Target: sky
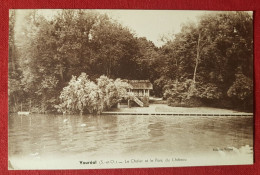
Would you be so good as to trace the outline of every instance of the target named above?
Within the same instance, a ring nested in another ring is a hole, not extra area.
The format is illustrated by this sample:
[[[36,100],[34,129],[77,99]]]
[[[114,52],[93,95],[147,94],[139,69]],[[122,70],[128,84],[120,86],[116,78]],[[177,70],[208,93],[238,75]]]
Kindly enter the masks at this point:
[[[211,12],[207,11],[177,10],[94,10],[101,13],[105,13],[115,20],[122,24],[122,25],[128,27],[132,31],[139,37],[145,37],[159,47],[165,43],[160,39],[164,36],[172,36],[177,33],[181,30],[181,25],[190,21],[197,22],[197,17],[203,14]],[[56,10],[46,9],[48,10],[39,10],[39,12],[48,18],[54,16]],[[22,22],[23,17],[27,10],[18,10],[18,16],[17,23]]]
[[[168,36],[180,32],[182,24],[190,21],[197,22],[197,17],[201,15],[210,12],[202,11],[191,11],[169,10],[98,10],[102,13],[105,13],[112,17],[123,25],[128,27],[135,32],[138,37],[145,37],[159,47],[159,46],[163,45],[163,41],[160,39],[164,36]]]

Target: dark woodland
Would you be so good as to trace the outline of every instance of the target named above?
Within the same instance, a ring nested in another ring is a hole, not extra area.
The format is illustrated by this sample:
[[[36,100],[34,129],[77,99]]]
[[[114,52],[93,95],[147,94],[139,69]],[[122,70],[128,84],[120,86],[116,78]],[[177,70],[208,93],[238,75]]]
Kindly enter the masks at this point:
[[[88,113],[97,112],[111,108],[125,92],[124,88],[128,86],[123,80],[148,80],[154,85],[151,95],[162,98],[171,106],[193,107],[206,106],[253,112],[253,20],[252,15],[246,12],[214,12],[199,17],[198,23],[184,23],[180,32],[164,39],[165,44],[159,48],[152,42],[143,37],[137,37],[134,31],[122,25],[108,16],[94,11],[80,10],[61,10],[51,19],[46,18],[35,10],[31,10],[26,17],[18,32],[16,32],[16,11],[12,10],[10,14],[9,31],[9,77],[8,81],[9,111],[16,112],[20,110],[22,104],[25,109],[30,105],[31,111],[39,113],[49,113],[62,112],[63,107],[69,105],[70,110],[77,110]],[[110,94],[104,94],[109,90]],[[85,99],[79,99],[84,95]]]

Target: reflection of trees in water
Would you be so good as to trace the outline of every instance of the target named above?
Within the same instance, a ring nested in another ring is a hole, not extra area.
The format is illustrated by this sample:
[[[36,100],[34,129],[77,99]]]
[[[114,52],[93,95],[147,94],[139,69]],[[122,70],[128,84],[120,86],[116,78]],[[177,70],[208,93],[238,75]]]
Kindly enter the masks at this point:
[[[74,146],[73,141],[75,129],[74,118],[79,117],[77,116],[73,116],[67,115],[69,116],[59,116],[58,119],[58,133],[57,131],[58,137],[58,142],[60,145],[60,152],[65,152],[70,150],[70,148]]]
[[[149,117],[145,116],[121,116],[119,117],[118,118],[118,122],[119,130],[127,139],[131,139],[136,137],[142,139],[147,139],[148,137],[148,128],[147,130],[149,123]]]
[[[171,116],[152,116],[149,122],[150,122],[149,127],[148,127],[150,131],[149,132],[151,139],[151,143],[153,143],[154,144],[150,144],[151,150],[158,150],[157,154],[164,155],[175,155],[184,153],[187,154],[193,150],[194,150],[197,144],[196,141],[195,137],[198,137],[198,135],[194,135],[195,128],[190,125],[190,123],[194,123],[194,121],[190,118],[186,116],[185,117]]]
[[[35,138],[35,133],[31,133],[31,131],[35,130],[31,127],[31,120],[32,120],[31,116],[23,116],[13,115],[9,117],[9,141],[9,145],[8,150],[10,154],[18,155],[21,154],[28,154],[32,151],[36,150],[36,148],[34,144],[33,144],[36,137]],[[19,135],[19,137],[16,136]]]
[[[252,147],[253,141],[252,137],[253,135],[253,118],[241,117],[209,117],[207,118],[202,118],[195,120],[191,126],[194,130],[194,134],[200,135],[200,139],[202,139],[201,146],[202,147],[204,146],[205,148],[210,146],[215,147],[222,147],[233,146],[237,148],[238,148],[247,144],[251,145]]]
[[[128,153],[132,154],[131,153],[135,152],[140,153],[140,152],[149,139],[149,135],[148,131],[149,131],[148,127],[149,123],[149,117],[147,116],[118,116],[118,129],[119,133],[116,137],[121,140],[120,145],[124,148],[124,152]]]
[[[93,148],[96,150],[92,149],[88,150],[88,152],[92,152],[96,154],[103,155],[113,153],[113,151],[119,151],[116,147],[117,142],[115,136],[116,134],[117,136],[117,119],[116,117],[97,115],[99,116],[95,116],[91,117],[91,120],[89,124],[93,129],[92,130],[90,129],[88,133],[85,134],[88,136],[88,142],[87,144]]]
[[[98,126],[98,121],[97,116],[90,116],[92,115],[84,116],[80,116],[76,115],[78,116],[69,116],[68,122],[61,128],[61,133],[60,134],[62,138],[63,143],[64,141],[65,151],[67,150],[71,152],[81,153],[86,152],[90,152],[88,153],[95,152],[98,148],[99,150],[99,145],[101,140],[99,138],[101,134],[100,133]]]
[[[119,154],[122,152],[126,151],[126,148],[130,148],[134,149],[143,141],[147,139],[148,137],[147,129],[148,125],[148,118],[146,117],[134,116],[96,116],[96,121],[97,131],[95,136],[96,142],[97,140],[96,146],[99,150],[99,154],[103,152],[103,153],[110,154]]]
[[[213,117],[161,116],[139,116],[135,115],[113,116],[93,116],[89,115],[85,116],[62,116],[32,115],[30,119],[28,116],[16,116],[9,119],[9,147],[8,151],[10,156],[15,155],[21,155],[30,156],[37,153],[40,157],[47,154],[65,153],[64,154],[84,153],[84,156],[93,155],[112,155],[119,154],[123,155],[134,154],[142,154],[161,153],[167,155],[181,153],[187,155],[190,153],[211,151],[216,147],[220,148],[230,146],[237,148],[247,145],[252,146],[253,141],[252,136],[253,130],[252,126],[253,118],[234,117],[226,118]]]
[[[164,123],[161,121],[155,121],[157,122],[152,121],[152,123],[150,123],[148,127],[149,131],[149,135],[152,137],[159,137],[164,135],[164,133],[165,123]]]
[[[12,116],[12,119],[9,120],[12,121],[12,125],[9,125],[10,128],[9,133],[10,133],[9,138],[9,142],[10,154],[14,154],[16,155],[21,153],[26,156],[37,154],[37,155],[42,152],[49,151],[51,147],[48,147],[48,145],[58,145],[57,136],[58,136],[57,131],[59,131],[57,122],[57,119],[52,116],[42,115],[37,114],[33,114],[28,116]]]
[[[22,120],[21,116],[14,115],[10,115],[8,121],[8,152],[9,156],[14,155],[18,155],[22,153],[25,146],[25,141],[21,143],[20,142],[24,140],[25,140],[26,133],[27,132],[23,130],[22,121]],[[21,134],[23,136],[17,137],[16,137],[17,134]]]
[[[63,124],[62,122],[63,120],[63,116],[47,115],[40,115],[36,114],[32,116],[32,117],[29,134],[31,135],[30,144],[32,146],[31,151],[33,154],[37,153],[42,154],[40,153],[45,154],[55,152],[63,151],[62,147],[64,146],[64,142],[66,141],[65,136],[70,137],[70,134],[69,134],[71,126],[70,123]]]

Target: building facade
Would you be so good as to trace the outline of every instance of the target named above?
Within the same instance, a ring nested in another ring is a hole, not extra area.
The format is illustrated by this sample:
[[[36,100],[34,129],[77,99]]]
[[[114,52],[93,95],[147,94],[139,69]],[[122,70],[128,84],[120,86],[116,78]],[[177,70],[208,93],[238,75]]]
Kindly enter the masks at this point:
[[[124,80],[132,86],[128,89],[129,97],[127,104],[128,108],[129,107],[136,105],[142,107],[147,107],[149,106],[149,102],[150,92],[153,88],[153,86],[149,80]],[[127,105],[122,105],[122,103],[119,103],[118,106],[119,108]]]

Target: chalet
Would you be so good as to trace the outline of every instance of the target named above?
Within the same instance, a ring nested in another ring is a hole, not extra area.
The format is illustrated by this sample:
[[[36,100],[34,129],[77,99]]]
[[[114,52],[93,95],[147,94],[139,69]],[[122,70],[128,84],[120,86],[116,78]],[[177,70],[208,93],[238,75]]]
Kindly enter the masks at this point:
[[[131,88],[128,89],[130,99],[129,97],[128,102],[128,107],[132,106],[131,104],[135,103],[136,104],[139,106],[143,107],[147,107],[149,106],[149,102],[150,90],[154,89],[153,88],[153,86],[149,80],[124,80],[127,82],[131,85]],[[117,107],[120,107],[120,103],[119,106]]]
[[[149,98],[150,94],[150,90],[154,89],[153,88],[153,86],[149,80],[130,80],[126,81],[133,87],[130,89],[129,88],[129,92],[132,92],[135,96],[139,97],[143,97],[145,96]]]

